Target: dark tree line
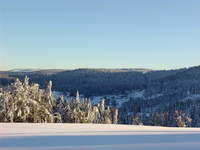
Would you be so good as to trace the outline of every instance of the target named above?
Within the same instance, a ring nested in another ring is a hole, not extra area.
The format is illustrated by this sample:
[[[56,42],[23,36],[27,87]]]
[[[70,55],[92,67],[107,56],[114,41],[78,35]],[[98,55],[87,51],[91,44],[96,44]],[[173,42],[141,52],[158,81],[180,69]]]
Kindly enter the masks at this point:
[[[151,101],[145,100],[139,99],[141,100],[130,100],[130,101],[123,104],[119,111],[120,112],[119,117],[120,115],[120,123],[125,124],[143,125],[156,126],[180,127],[200,127],[200,97],[195,100],[196,101],[189,99],[179,100],[179,101],[168,103],[160,103],[156,104]]]
[[[31,77],[30,84],[39,83],[43,90],[50,79],[54,83],[53,90],[61,91],[65,92],[66,91],[71,93],[71,95],[75,96],[78,89],[82,94],[87,97],[95,95],[99,96],[100,95],[106,96],[108,94],[118,94],[133,90],[145,91],[143,98],[132,98],[127,102],[123,104],[119,110],[119,115],[118,122],[125,124],[140,124],[149,125],[172,126],[185,126],[200,127],[199,119],[200,83],[200,66],[186,69],[173,70],[167,71],[161,71],[137,72],[133,70],[104,70],[86,69],[72,70],[50,74],[45,74],[36,72],[28,73],[15,73],[9,74],[8,78],[6,77],[1,80],[4,86],[12,82],[11,80],[18,77],[22,80],[27,74]],[[74,103],[66,103],[62,104],[58,99],[55,105],[51,114],[57,113],[66,115],[71,114],[65,110],[69,109],[61,109],[57,106],[69,105],[71,112],[74,108]],[[110,116],[109,117],[112,122],[113,120],[112,116],[116,109],[108,108]],[[111,106],[115,106],[115,100],[106,100],[105,103]],[[83,105],[79,105],[79,111],[86,110],[85,105],[86,107],[87,99]],[[100,113],[99,105],[98,108],[99,114],[103,114],[106,115],[106,113]],[[88,121],[80,121],[84,123]],[[83,120],[79,118],[78,121]],[[63,121],[62,115],[61,116]]]

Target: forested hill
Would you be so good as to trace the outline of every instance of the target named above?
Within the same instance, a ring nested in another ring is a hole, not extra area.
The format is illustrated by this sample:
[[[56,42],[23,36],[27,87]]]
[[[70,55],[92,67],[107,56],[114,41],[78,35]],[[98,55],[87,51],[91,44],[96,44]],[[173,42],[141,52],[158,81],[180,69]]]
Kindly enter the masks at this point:
[[[152,70],[146,69],[79,69],[75,70],[72,70],[60,71],[52,73],[52,70],[44,70],[28,72],[3,72],[9,75],[9,77],[23,79],[26,75],[30,77],[32,83],[38,83],[44,88],[46,83],[50,80],[52,80],[54,84],[54,85],[53,89],[57,91],[63,91],[63,92],[67,91],[73,94],[78,90],[83,94],[86,96],[97,95],[103,95],[107,94],[122,93],[125,91],[135,89],[143,89],[145,88],[146,78],[143,74]]]
[[[99,95],[116,94],[123,93],[130,90],[142,90],[147,89],[147,93],[156,93],[174,91],[178,91],[184,89],[184,91],[188,90],[193,91],[200,89],[198,86],[200,81],[199,75],[200,71],[200,66],[186,69],[168,70],[162,70],[156,71],[148,69],[88,69],[66,70],[51,69],[49,70],[36,70],[25,72],[16,71],[0,72],[1,75],[5,75],[0,79],[1,85],[5,85],[13,81],[13,79],[17,77],[23,79],[26,75],[29,76],[32,83],[39,83],[43,89],[49,80],[52,80],[54,84],[53,89],[57,91],[69,92],[73,95],[78,89],[84,96]]]
[[[163,94],[180,94],[184,96],[188,94],[196,94],[200,92],[200,67],[198,66],[199,67],[195,67],[187,69],[179,70],[178,72],[174,73],[173,72],[169,75],[151,81],[148,85],[147,90],[148,88],[147,92],[150,92],[150,94],[162,93]]]
[[[94,104],[99,102],[97,97],[105,98],[105,104],[110,106],[112,108],[119,108],[119,115],[118,122],[124,124],[138,124],[162,126],[170,126],[193,127],[200,127],[200,66],[175,70],[162,70],[158,71],[139,69],[136,70],[132,69],[86,69],[68,70],[62,71],[58,70],[54,70],[50,72],[47,70],[43,71],[15,72],[0,72],[1,78],[0,83],[4,86],[18,78],[23,81],[26,76],[30,77],[30,83],[40,83],[40,88],[44,89],[46,84],[51,80],[53,83],[53,91],[70,92],[72,96],[77,90],[86,97],[90,97]]]

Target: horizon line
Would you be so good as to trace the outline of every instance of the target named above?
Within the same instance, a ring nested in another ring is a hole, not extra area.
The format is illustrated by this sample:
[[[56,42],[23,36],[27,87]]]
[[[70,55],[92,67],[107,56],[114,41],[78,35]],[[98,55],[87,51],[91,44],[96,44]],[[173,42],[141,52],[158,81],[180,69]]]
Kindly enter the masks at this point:
[[[25,70],[35,71],[48,70],[64,70],[62,71],[68,70],[72,70],[87,69],[105,69],[110,70],[108,69],[112,70],[119,69],[117,70],[124,69],[128,69],[126,70],[130,69],[131,71],[131,69],[135,70],[133,69],[138,70],[136,69],[140,70],[139,69],[143,70],[141,69],[155,71],[167,70],[165,71],[170,70],[172,70],[187,69],[200,66],[200,65],[197,65],[193,66],[180,67],[172,68],[161,68],[157,69],[159,68],[155,69],[157,68],[152,69],[154,68],[138,67],[132,67],[134,68],[126,67],[128,68],[124,67],[82,67],[78,68],[80,67],[74,68],[17,68],[1,70],[0,71],[3,72],[15,71],[15,69],[17,73],[17,70],[22,70],[20,71]]]

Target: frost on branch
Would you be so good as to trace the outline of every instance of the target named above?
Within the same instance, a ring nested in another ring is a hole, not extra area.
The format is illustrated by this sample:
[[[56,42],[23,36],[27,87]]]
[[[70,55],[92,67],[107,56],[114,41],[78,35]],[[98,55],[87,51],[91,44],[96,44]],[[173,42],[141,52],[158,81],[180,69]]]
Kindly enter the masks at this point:
[[[0,122],[23,122],[46,123],[51,123],[55,122],[59,123],[63,122],[74,123],[117,123],[118,111],[117,109],[111,109],[105,106],[104,101],[97,105],[93,105],[89,99],[81,99],[78,90],[75,98],[71,100],[67,100],[62,96],[56,100],[52,92],[52,85],[53,85],[51,81],[47,84],[47,88],[45,90],[39,88],[39,84],[29,84],[29,78],[25,77],[24,81],[22,83],[18,78],[14,83],[9,86],[5,88],[0,90]]]

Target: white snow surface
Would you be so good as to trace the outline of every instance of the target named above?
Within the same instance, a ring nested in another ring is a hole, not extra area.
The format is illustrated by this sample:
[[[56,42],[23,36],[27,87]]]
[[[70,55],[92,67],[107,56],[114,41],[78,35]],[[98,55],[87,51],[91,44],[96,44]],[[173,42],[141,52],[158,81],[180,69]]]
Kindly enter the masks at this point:
[[[183,99],[183,101],[188,100],[200,100],[200,94],[194,94],[190,95],[187,97]]]
[[[101,102],[103,98],[104,100],[104,98],[107,99],[108,99],[112,101],[113,100],[115,100],[117,104],[117,107],[120,107],[123,103],[128,101],[132,98],[144,98],[144,96],[145,90],[140,91],[136,91],[132,90],[134,91],[128,91],[124,94],[111,95],[97,96],[91,97],[91,99],[93,103],[93,104],[97,104]]]
[[[189,150],[187,149],[196,150],[200,150],[200,129],[196,128],[177,128],[155,127],[140,126],[126,125],[113,125],[91,124],[42,124],[20,123],[0,123],[0,150],[170,150]]]

